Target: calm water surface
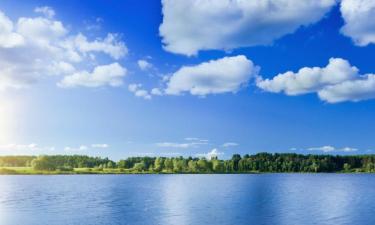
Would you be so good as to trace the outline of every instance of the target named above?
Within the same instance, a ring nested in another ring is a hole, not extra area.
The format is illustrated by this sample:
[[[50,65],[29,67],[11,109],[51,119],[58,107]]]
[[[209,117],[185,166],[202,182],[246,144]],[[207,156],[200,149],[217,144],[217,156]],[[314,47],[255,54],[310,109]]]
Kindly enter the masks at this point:
[[[57,176],[0,176],[0,225],[110,225],[133,224],[151,225],[158,224],[174,224],[178,225],[193,224],[213,224],[217,225],[250,224],[290,225],[315,224],[321,225],[328,224],[338,225],[342,224],[371,225],[375,224],[375,175],[321,174],[267,174],[263,175],[95,175]]]

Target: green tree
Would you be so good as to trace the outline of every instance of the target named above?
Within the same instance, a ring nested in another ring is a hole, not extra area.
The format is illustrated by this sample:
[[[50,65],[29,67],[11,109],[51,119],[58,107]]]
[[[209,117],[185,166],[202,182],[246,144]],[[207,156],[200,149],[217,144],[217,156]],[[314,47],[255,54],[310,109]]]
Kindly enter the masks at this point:
[[[173,171],[173,159],[171,159],[167,158],[166,160],[165,158],[164,164],[164,168],[168,171],[170,172]]]
[[[157,172],[161,172],[163,170],[164,166],[164,158],[158,157],[157,157],[154,163],[154,170]]]
[[[232,157],[232,167],[233,171],[238,171],[239,169],[238,164],[241,159],[241,156],[238,154],[234,154]]]
[[[136,171],[140,172],[145,170],[146,168],[146,166],[144,162],[139,162],[141,163],[135,163],[133,169]]]
[[[115,168],[115,164],[113,162],[109,161],[107,164],[107,168]]]
[[[343,167],[346,172],[350,171],[351,167],[350,164],[346,163],[345,162]]]
[[[196,168],[198,168],[197,163],[195,160],[191,159],[188,161],[188,171],[192,173],[196,173],[198,169]]]
[[[199,159],[197,163],[198,171],[201,172],[209,172],[208,164],[206,159],[204,158],[200,158],[202,159]]]
[[[224,163],[221,161],[216,159],[211,161],[212,163],[212,168],[214,172],[219,173],[223,173],[224,171]]]
[[[45,156],[39,156],[31,162],[32,167],[36,170],[42,170],[51,171],[56,170],[57,166],[54,162],[47,157]]]

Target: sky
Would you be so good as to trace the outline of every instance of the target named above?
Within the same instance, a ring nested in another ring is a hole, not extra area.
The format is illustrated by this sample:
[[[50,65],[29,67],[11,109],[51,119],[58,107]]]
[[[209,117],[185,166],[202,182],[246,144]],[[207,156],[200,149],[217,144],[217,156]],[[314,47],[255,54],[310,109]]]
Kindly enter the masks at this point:
[[[375,21],[375,2],[371,0],[306,0],[297,2],[292,0],[256,0],[252,1],[230,0],[139,0],[107,1],[93,0],[87,1],[1,0],[0,5],[0,155],[79,154],[108,157],[118,159],[133,156],[216,156],[229,159],[233,153],[252,154],[260,152],[291,152],[305,154],[372,154],[375,149],[375,62]]]

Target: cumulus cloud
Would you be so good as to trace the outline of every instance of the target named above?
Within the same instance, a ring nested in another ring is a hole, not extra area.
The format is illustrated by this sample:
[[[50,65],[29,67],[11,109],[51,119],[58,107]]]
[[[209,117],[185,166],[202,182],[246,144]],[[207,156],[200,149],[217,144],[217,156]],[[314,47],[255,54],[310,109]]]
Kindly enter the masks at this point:
[[[142,89],[142,84],[129,84],[128,86],[128,90],[133,93],[136,97],[140,97],[145,99],[148,100],[152,99],[152,97],[148,91],[144,89]]]
[[[327,146],[317,147],[308,148],[307,150],[312,151],[321,151],[325,153],[334,152],[334,151],[339,152],[354,152],[359,150],[356,148],[346,147],[342,148],[338,148],[328,145]]]
[[[328,65],[322,68],[318,67],[306,67],[301,69],[296,73],[289,71],[285,73],[279,74],[271,79],[264,79],[260,77],[257,78],[257,86],[265,91],[276,93],[284,93],[287,95],[299,95],[309,93],[317,93],[320,99],[329,103],[334,103],[346,101],[358,101],[375,98],[375,74],[360,74],[358,68],[351,66],[348,61],[340,58],[331,58]]]
[[[356,67],[352,67],[348,61],[338,58],[331,58],[328,65],[322,68],[320,67],[305,67],[296,72],[289,71],[281,74],[279,74],[271,79],[263,79],[261,78],[257,80],[257,86],[262,89],[266,91],[277,93],[283,92],[288,95],[298,95],[308,93],[315,92],[323,88],[328,85],[337,84],[342,82],[354,78],[358,74],[358,70]]]
[[[80,86],[89,87],[97,87],[106,85],[115,87],[123,84],[122,78],[127,74],[127,70],[117,63],[113,63],[108,65],[103,65],[95,67],[91,73],[87,71],[80,71],[68,76],[65,76],[63,80],[57,84],[61,87],[67,88]]]
[[[11,88],[23,88],[29,85],[49,76],[70,76],[74,73],[80,73],[83,64],[88,71],[92,65],[98,66],[101,62],[92,60],[96,54],[101,53],[111,58],[116,60],[126,55],[127,51],[126,45],[114,34],[108,34],[104,39],[97,37],[92,41],[88,40],[82,33],[75,34],[65,26],[63,22],[53,18],[53,9],[49,7],[40,7],[35,9],[36,12],[43,13],[44,17],[21,17],[13,21],[0,11],[0,90]]]
[[[162,96],[163,94],[163,92],[158,88],[155,88],[151,89],[151,94],[153,95]]]
[[[231,57],[226,57],[216,60],[212,60],[193,66],[184,66],[172,75],[168,82],[164,93],[171,95],[178,95],[184,92],[188,92],[193,95],[204,96],[210,94],[215,94],[231,92],[234,93],[238,91],[241,87],[246,86],[250,78],[257,75],[259,69],[253,63],[253,62],[242,55]]]
[[[40,7],[36,7],[34,10],[34,12],[43,14],[45,16],[49,18],[51,18],[55,16],[55,12],[51,7],[47,6],[44,6]]]
[[[143,60],[138,60],[137,63],[139,67],[142,71],[146,71],[152,68],[153,66],[151,63],[146,60],[142,59]]]
[[[202,154],[196,154],[197,157],[204,157],[208,159],[209,160],[213,158],[215,158],[219,156],[219,155],[223,155],[225,153],[221,152],[220,152],[215,148],[216,149],[212,149],[210,152]]]
[[[323,100],[330,103],[335,103],[347,101],[352,101],[356,102],[361,100],[374,99],[375,97],[375,74],[367,74],[358,78],[359,79],[345,81],[336,85],[329,86],[323,89],[318,92],[319,97]]]
[[[273,41],[287,34],[292,33],[300,27],[309,25],[318,21],[336,4],[336,0],[306,0],[302,1],[288,0],[253,0],[249,1],[235,0],[182,0],[178,1],[172,0],[163,0],[162,4],[163,20],[159,30],[165,49],[170,52],[188,55],[195,55],[198,51],[203,50],[215,49],[226,50],[241,47],[272,44]]]
[[[57,51],[59,46],[59,42],[67,35],[68,31],[61,21],[41,17],[31,18],[22,17],[18,19],[17,26],[17,33],[24,37],[28,45],[32,45],[32,47],[37,47],[52,51],[55,50]]]
[[[24,40],[23,36],[22,36],[16,32],[15,31],[14,25],[12,21],[2,12],[0,10],[0,47],[5,49],[10,48],[21,46],[23,45],[25,40]]]
[[[335,147],[331,146],[324,146],[320,147],[315,147],[309,148],[306,150],[313,151],[317,151],[330,152],[335,151]]]
[[[87,40],[87,37],[82,34],[77,34],[79,35],[75,36],[73,40],[71,40],[73,45],[81,52],[83,53],[96,52],[101,52],[109,55],[113,58],[117,60],[125,56],[128,52],[128,50],[126,46],[123,42],[119,41],[118,35],[110,33],[103,39],[98,38],[97,40],[91,41],[91,42]]]
[[[375,14],[375,1],[371,0],[342,0],[340,8],[342,16],[344,20],[345,24],[341,29],[341,33],[351,38],[356,45],[360,46],[364,46],[375,43],[375,22],[374,18]]]
[[[227,142],[223,144],[222,147],[226,148],[231,147],[235,147],[239,145],[238,143],[232,142]]]

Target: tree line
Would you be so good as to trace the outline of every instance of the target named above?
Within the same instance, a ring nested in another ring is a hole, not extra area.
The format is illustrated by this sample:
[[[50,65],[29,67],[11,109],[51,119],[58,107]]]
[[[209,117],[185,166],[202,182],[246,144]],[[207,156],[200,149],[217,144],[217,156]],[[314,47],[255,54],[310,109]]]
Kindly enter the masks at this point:
[[[116,162],[106,158],[96,157],[92,157],[81,155],[68,155],[22,156],[6,156],[0,157],[0,167],[27,167],[31,166],[36,170],[45,170],[52,171],[56,170],[67,171],[71,171],[75,168],[89,168],[98,170],[111,169],[118,169],[122,171],[127,171],[139,173],[239,173],[262,172],[375,172],[375,155],[352,155],[348,156],[338,155],[306,155],[290,153],[260,153],[252,155],[244,155],[234,154],[230,159],[222,160],[215,157],[210,159],[193,157],[183,158],[185,157],[130,157]]]
[[[37,157],[35,156],[1,156],[0,159],[0,167],[27,167],[31,166],[31,161]]]

